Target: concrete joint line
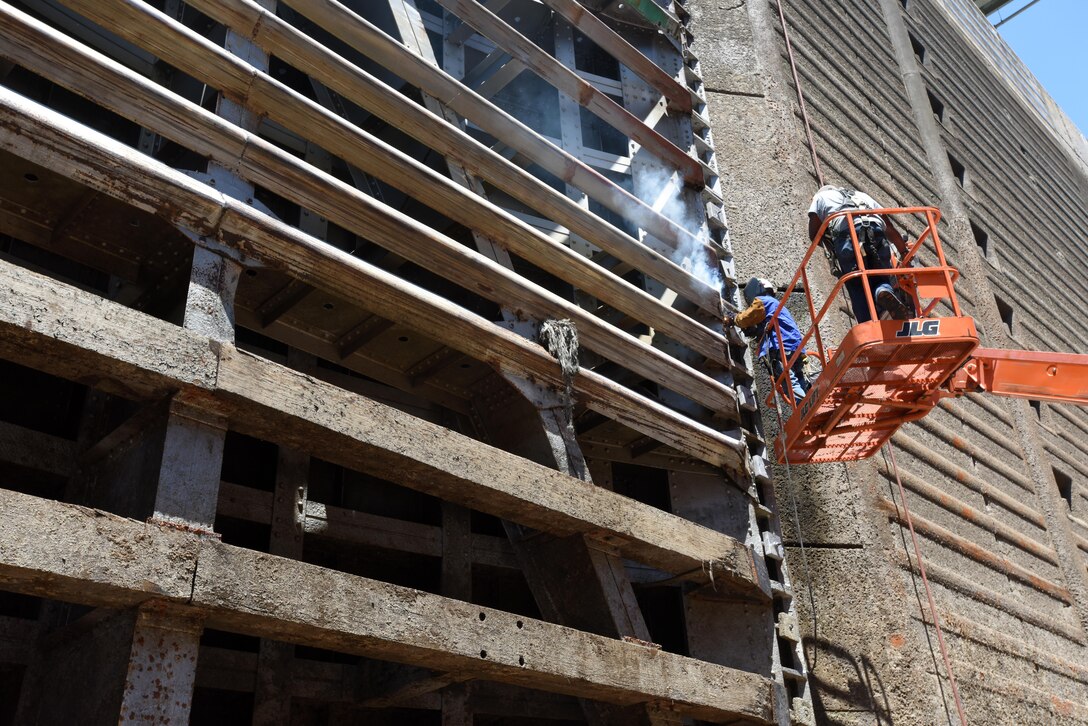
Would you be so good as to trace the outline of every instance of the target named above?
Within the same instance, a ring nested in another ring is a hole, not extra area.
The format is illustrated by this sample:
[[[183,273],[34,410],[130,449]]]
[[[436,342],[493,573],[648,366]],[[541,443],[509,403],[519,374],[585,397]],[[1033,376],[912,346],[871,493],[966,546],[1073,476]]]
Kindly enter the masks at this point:
[[[765,98],[766,94],[760,92],[744,91],[733,90],[722,88],[706,87],[706,93],[713,93],[723,95],[754,98]]]

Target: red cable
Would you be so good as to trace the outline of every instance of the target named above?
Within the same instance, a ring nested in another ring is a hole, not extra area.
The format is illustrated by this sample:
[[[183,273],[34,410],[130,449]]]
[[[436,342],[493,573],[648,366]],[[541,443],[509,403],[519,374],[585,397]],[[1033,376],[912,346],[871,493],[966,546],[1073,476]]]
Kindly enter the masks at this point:
[[[961,726],[968,726],[956,681],[946,647],[934,598],[928,580],[917,537],[915,531],[907,502],[904,488],[901,481],[892,445],[890,441],[885,445],[890,457],[905,517],[910,533],[914,551],[936,633],[940,651],[951,687],[956,708]]]
[[[908,507],[904,488],[901,481],[893,449],[889,441],[887,446],[911,537],[914,551],[936,632],[940,651],[950,683],[957,712],[961,726],[968,726],[957,684],[951,665],[944,639],[935,602],[928,580],[918,541]],[[820,186],[825,185],[816,149],[799,76],[781,0],[776,0],[788,57],[798,98],[800,110],[816,176]],[[779,414],[780,428],[781,430],[781,415]]]
[[[777,0],[777,6],[781,22],[788,57],[798,97],[800,110],[807,137],[813,164],[819,186],[824,186],[824,180],[818,158],[804,98],[795,60],[782,4],[782,0]]]

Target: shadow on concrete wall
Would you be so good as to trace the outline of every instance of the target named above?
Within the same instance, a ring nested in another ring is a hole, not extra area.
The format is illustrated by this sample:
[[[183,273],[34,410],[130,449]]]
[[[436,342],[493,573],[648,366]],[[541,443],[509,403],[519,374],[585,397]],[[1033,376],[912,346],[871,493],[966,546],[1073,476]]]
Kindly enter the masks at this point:
[[[857,716],[861,713],[870,713],[873,718],[872,723],[878,726],[893,726],[890,703],[880,675],[867,656],[859,656],[826,639],[817,638],[814,644],[819,657],[816,662],[810,657],[810,682],[813,704],[818,723],[822,726],[853,726],[858,723]],[[830,674],[828,679],[821,678],[811,665],[817,665],[820,672]]]

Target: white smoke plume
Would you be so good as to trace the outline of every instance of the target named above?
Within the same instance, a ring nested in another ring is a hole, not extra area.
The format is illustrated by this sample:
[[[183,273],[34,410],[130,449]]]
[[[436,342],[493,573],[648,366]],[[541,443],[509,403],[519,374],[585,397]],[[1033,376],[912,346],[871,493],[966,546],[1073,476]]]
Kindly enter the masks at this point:
[[[709,241],[709,231],[705,208],[697,191],[686,188],[678,172],[655,164],[637,170],[635,181],[636,194],[646,203],[689,233],[690,237],[681,239],[687,243],[667,254],[671,259],[694,277],[719,290],[724,282],[717,261],[705,246]]]
[[[689,237],[680,238],[685,244],[676,249],[669,249],[669,243],[663,242],[652,246],[701,281],[720,290],[724,281],[718,262],[706,247],[709,235],[705,208],[697,191],[685,187],[678,171],[669,169],[643,151],[646,160],[634,166],[633,192],[639,198],[689,233]],[[559,97],[555,90],[531,74],[522,74],[517,80],[507,85],[493,100],[539,132],[558,136],[561,131],[546,127],[555,121],[546,110],[555,108]],[[638,216],[629,213],[625,215],[630,220]]]

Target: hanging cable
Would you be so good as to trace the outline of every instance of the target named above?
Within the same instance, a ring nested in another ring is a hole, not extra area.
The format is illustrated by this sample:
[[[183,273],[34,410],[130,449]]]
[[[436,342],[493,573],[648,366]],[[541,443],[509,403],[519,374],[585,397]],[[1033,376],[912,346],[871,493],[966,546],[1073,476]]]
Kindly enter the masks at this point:
[[[935,630],[941,655],[951,687],[955,705],[961,726],[968,726],[968,724],[960,697],[957,682],[954,675],[948,654],[934,598],[929,583],[906,498],[905,490],[901,481],[892,445],[889,441],[885,446],[890,459],[903,509],[904,518],[907,523],[911,538],[915,556]]]
[[[777,0],[777,6],[790,65],[814,170],[819,186],[823,187],[824,181],[804,98],[802,87],[798,73],[782,2]],[[818,651],[817,643],[818,625],[818,615],[813,590],[812,575],[801,529],[789,461],[786,456],[786,470],[787,484],[796,534],[801,552],[807,578],[809,582],[807,587],[812,614],[813,630],[812,638],[813,646],[813,660],[811,668],[815,668]],[[783,419],[777,394],[774,398],[780,436],[783,431]],[[771,379],[772,389],[776,386],[772,372]]]
[[[781,23],[784,39],[809,148],[814,171],[820,188],[825,184],[816,148],[802,88],[793,52],[782,0],[777,0],[777,7]],[[810,668],[815,668],[818,654],[817,636],[818,632],[818,616],[813,589],[812,575],[802,534],[788,455],[785,464],[788,490],[796,534],[801,552],[806,574],[809,581],[807,589],[812,613],[813,631],[812,635],[813,649],[813,660]],[[780,437],[783,431],[783,419],[777,394],[774,399]],[[772,390],[775,384],[772,373]]]
[[[795,60],[782,2],[782,0],[777,0],[777,7],[782,27],[784,40],[796,90],[801,114],[806,133],[815,173],[820,187],[825,184],[816,149],[802,89]]]
[[[968,726],[958,688],[947,651],[935,603],[925,570],[917,538],[910,515],[893,450],[890,443],[886,445],[898,487],[915,554],[934,625],[940,651],[948,677],[961,726]],[[783,7],[782,0],[776,0],[784,40],[814,170],[819,186],[823,186],[824,182],[801,84]],[[786,468],[795,524],[806,570],[811,577],[800,529],[796,505],[793,493],[792,479],[787,455]],[[775,395],[775,406],[780,432],[782,432],[782,416],[778,400]],[[813,615],[813,640],[815,645],[816,629],[815,602],[812,598]],[[811,599],[811,586],[809,592]]]
[[[801,116],[806,133],[807,141],[814,171],[819,187],[823,187],[825,183],[816,148],[802,88],[793,51],[783,6],[782,0],[776,0],[777,7],[781,23],[787,54],[798,99]],[[829,248],[827,254],[833,268],[837,265]],[[850,309],[844,286],[840,293]],[[853,317],[852,310],[849,315]]]
[[[787,483],[787,489],[790,501],[794,526],[805,570],[805,575],[808,581],[807,591],[812,615],[812,628],[813,658],[810,667],[810,671],[816,667],[818,652],[817,638],[818,632],[818,615],[814,593],[812,572],[808,559],[801,527],[789,460],[787,456],[785,463]],[[768,363],[767,367],[771,380],[771,389],[776,392],[773,397],[779,433],[784,446],[784,434],[783,419],[780,400],[775,389],[776,382],[772,367]],[[788,371],[786,375],[788,381]]]

